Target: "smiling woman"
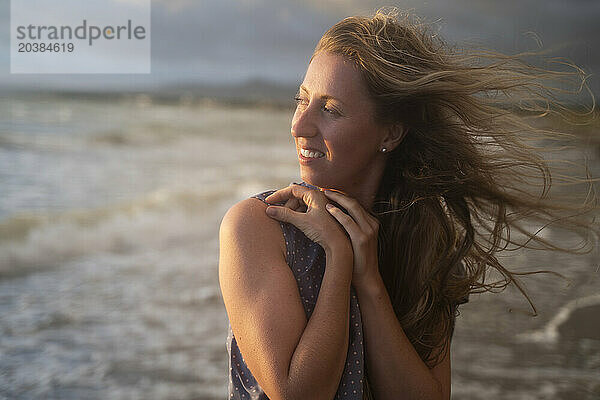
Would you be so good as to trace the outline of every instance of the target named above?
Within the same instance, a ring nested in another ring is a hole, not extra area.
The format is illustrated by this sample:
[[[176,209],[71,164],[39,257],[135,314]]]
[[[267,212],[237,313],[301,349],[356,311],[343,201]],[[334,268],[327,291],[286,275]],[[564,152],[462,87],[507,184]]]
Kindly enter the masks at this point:
[[[423,24],[400,18],[396,12],[378,12],[372,17],[349,17],[335,24],[319,41],[298,92],[291,130],[296,145],[302,182],[277,191],[262,192],[231,207],[222,220],[220,236],[219,280],[229,319],[230,399],[399,399],[450,399],[450,346],[458,305],[468,301],[469,294],[502,288],[512,283],[522,290],[515,272],[508,271],[496,256],[509,246],[572,252],[590,250],[598,231],[588,219],[598,212],[598,201],[586,195],[593,192],[593,177],[569,178],[568,170],[552,166],[564,182],[584,184],[583,196],[578,199],[574,188],[563,201],[558,194],[549,197],[550,164],[542,155],[567,134],[529,125],[526,117],[575,115],[556,101],[548,80],[571,81],[585,89],[585,75],[574,65],[571,72],[545,70],[525,64],[519,57],[488,53],[461,53],[447,46]],[[539,231],[552,223],[584,238],[581,249],[563,248],[541,236]],[[504,279],[490,282],[490,271]]]
[[[387,154],[378,150],[384,148],[391,151],[402,140],[403,130],[401,124],[389,126],[378,122],[374,105],[369,95],[368,89],[359,71],[352,62],[343,56],[328,52],[318,52],[312,59],[297,98],[297,107],[292,122],[291,132],[294,137],[300,158],[301,174],[302,179],[316,186],[345,190],[349,189],[369,210],[384,169]],[[306,157],[301,153],[312,150],[325,155],[322,157]]]

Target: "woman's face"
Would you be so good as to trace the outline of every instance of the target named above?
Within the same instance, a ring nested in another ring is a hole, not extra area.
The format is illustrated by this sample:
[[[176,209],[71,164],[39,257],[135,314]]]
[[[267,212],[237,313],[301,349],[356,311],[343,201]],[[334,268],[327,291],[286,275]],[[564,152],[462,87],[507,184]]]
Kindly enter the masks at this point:
[[[368,95],[367,88],[360,73],[352,62],[341,56],[319,51],[312,59],[298,93],[296,110],[292,120],[291,132],[295,140],[302,180],[320,187],[336,188],[342,190],[363,186],[370,180],[378,177],[377,171],[383,171],[385,159],[379,151],[384,136],[384,128],[375,122],[374,113],[374,105]],[[316,158],[303,155],[304,150],[319,152]]]

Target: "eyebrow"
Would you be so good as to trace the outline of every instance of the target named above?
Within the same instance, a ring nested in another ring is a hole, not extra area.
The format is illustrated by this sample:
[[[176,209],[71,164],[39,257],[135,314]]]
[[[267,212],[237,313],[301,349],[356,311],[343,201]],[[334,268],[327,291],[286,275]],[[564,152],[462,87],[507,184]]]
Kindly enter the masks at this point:
[[[325,94],[320,96],[320,99],[327,100],[334,100],[338,102],[342,105],[344,105],[344,102],[333,96]],[[300,89],[304,90],[306,93],[310,93],[306,88],[305,86],[301,85],[300,84]]]

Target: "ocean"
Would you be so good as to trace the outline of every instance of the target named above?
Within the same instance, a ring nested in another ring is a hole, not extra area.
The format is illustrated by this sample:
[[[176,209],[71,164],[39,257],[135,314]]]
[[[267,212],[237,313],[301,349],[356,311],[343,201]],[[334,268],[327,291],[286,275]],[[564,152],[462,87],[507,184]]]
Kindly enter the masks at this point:
[[[292,108],[202,101],[159,102],[146,95],[116,96],[72,96],[17,94],[0,96],[0,399],[225,399],[227,395],[227,318],[218,283],[218,229],[223,214],[235,202],[265,190],[283,187],[299,179],[295,149],[289,132]],[[600,260],[597,253],[580,256],[541,252],[517,252],[506,255],[506,264],[518,270],[551,269],[568,277],[568,281],[551,275],[525,276],[523,282],[539,311],[533,318],[525,299],[512,287],[499,294],[472,295],[469,303],[461,306],[452,346],[453,399],[600,399]],[[600,158],[597,150],[589,162],[596,176],[600,175]],[[547,236],[562,241],[561,233],[548,229]]]

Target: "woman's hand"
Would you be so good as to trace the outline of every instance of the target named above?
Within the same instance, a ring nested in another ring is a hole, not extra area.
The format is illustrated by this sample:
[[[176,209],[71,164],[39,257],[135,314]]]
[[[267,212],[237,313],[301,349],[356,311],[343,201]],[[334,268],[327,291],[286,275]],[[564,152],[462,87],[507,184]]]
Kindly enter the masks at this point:
[[[350,237],[352,245],[354,257],[354,262],[352,283],[355,288],[368,284],[374,278],[379,274],[378,265],[378,239],[379,221],[364,209],[358,201],[337,191],[325,190],[324,193],[326,197],[337,203],[348,211],[350,215],[346,214],[339,208],[329,203],[326,208],[344,228]]]
[[[325,207],[328,201],[323,192],[295,184],[292,184],[286,188],[276,191],[265,199],[268,203],[286,202],[284,206],[269,206],[266,211],[267,215],[277,220],[290,223],[296,226],[311,240],[319,244],[328,252],[333,250],[352,251],[352,246],[343,229],[327,211]]]

